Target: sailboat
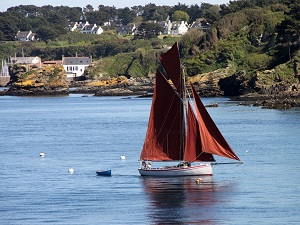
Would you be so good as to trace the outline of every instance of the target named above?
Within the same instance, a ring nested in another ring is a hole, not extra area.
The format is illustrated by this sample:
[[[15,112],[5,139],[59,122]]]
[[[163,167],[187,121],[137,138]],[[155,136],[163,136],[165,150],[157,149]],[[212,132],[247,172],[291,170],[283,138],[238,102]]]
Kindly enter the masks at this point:
[[[161,64],[163,69],[157,68],[151,108],[146,136],[140,156],[141,165],[138,171],[143,176],[184,176],[213,175],[212,163],[215,162],[214,155],[229,158],[235,160],[240,160],[225,139],[210,116],[191,82],[190,84],[191,94],[192,98],[188,98],[188,89],[185,84],[184,73],[183,69],[181,68],[178,44],[177,41],[169,50],[160,57]],[[154,168],[151,163],[156,161],[177,161],[177,165],[170,165]]]

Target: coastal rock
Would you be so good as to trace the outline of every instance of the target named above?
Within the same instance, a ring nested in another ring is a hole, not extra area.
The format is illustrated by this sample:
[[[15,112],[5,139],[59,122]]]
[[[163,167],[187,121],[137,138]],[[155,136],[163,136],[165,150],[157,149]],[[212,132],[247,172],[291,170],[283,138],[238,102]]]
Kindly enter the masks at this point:
[[[246,105],[260,107],[267,109],[289,109],[295,107],[300,107],[300,95],[294,96],[296,95],[287,95],[287,97],[273,97],[269,95],[263,95],[256,93],[250,93],[252,94],[248,94],[240,96],[233,97],[232,100],[241,102],[238,104],[242,105]]]
[[[220,69],[207,73],[199,74],[188,79],[194,86],[199,95],[204,97],[227,96],[237,96],[248,93],[255,92],[251,87],[252,80],[247,77],[246,71],[238,71],[233,74],[233,66],[229,64],[225,69]],[[234,75],[229,75],[232,74]]]
[[[105,88],[98,90],[95,94],[95,96],[124,96],[133,95],[133,92],[130,90],[126,88],[121,88],[123,87],[119,88],[118,87],[116,88]]]
[[[99,80],[81,81],[73,82],[74,87],[70,89],[70,93],[93,93],[97,96],[107,96],[111,95],[113,96],[142,95],[153,92],[154,84],[152,80],[148,78],[131,78],[129,79],[124,76],[120,76],[116,78],[105,79]]]
[[[273,99],[269,100],[266,100],[261,103],[261,105],[263,108],[272,109],[289,109],[293,107],[300,107],[300,99]]]
[[[10,68],[12,76],[11,75],[10,88],[6,92],[7,95],[64,95],[69,93],[69,83],[65,71],[63,67],[59,65],[53,65],[40,68],[36,68],[25,65],[15,65]]]
[[[226,77],[226,75],[223,70],[218,70],[211,72],[197,75],[189,78],[189,80],[194,86],[199,95],[204,97],[208,97],[223,96],[224,92],[219,85],[220,78],[221,79]]]

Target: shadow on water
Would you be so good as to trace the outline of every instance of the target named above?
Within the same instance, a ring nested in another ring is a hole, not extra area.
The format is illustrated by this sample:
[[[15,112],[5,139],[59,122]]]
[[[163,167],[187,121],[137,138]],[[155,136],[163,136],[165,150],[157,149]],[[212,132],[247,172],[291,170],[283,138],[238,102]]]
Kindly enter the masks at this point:
[[[226,185],[219,185],[214,182],[211,176],[201,177],[202,181],[198,185],[196,182],[197,177],[186,177],[164,178],[159,178],[141,177],[145,194],[148,196],[148,204],[147,208],[148,212],[148,216],[152,224],[194,224],[192,223],[201,224],[217,224],[223,220],[218,214],[219,208],[223,208],[221,203],[227,201],[227,197],[226,193],[231,189],[230,184]]]

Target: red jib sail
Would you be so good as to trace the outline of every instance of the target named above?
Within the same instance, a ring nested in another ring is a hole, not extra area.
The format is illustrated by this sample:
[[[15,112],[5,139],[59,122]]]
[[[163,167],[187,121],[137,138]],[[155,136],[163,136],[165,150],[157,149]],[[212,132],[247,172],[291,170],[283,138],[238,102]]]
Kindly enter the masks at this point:
[[[201,101],[192,84],[191,84],[194,100],[196,111],[199,127],[201,140],[202,150],[204,152],[221,156],[237,160],[240,160],[231,148],[223,136],[210,116],[207,111],[205,107]]]
[[[185,151],[183,160],[192,162],[195,161],[215,161],[212,155],[208,153],[206,153],[202,151],[201,140],[200,136],[199,125],[196,118],[193,110],[189,102],[188,101],[187,125],[186,140],[186,142]]]

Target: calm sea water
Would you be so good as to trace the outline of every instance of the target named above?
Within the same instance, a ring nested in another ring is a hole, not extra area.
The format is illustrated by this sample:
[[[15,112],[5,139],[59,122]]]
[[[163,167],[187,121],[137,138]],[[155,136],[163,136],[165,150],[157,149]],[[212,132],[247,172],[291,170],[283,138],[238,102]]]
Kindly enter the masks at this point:
[[[269,110],[246,106],[240,106],[223,98],[214,98],[204,99],[204,104],[219,103],[219,108],[208,108],[209,112],[232,147],[245,164],[239,165],[215,165],[213,176],[205,178],[201,184],[195,184],[196,177],[180,178],[142,178],[137,171],[139,164],[138,159],[145,135],[151,99],[124,99],[120,97],[81,97],[81,95],[71,95],[66,97],[19,97],[3,96],[0,100],[0,224],[22,225],[27,224],[59,224],[63,225],[76,224],[207,224],[211,225],[226,224],[300,224],[300,110]],[[112,177],[100,177],[94,172],[99,169],[112,169]],[[39,152],[45,152],[45,158],[39,158]],[[74,168],[74,174],[67,173],[70,167]],[[221,162],[228,162],[223,159],[217,158]],[[121,160],[123,154],[127,159]]]

